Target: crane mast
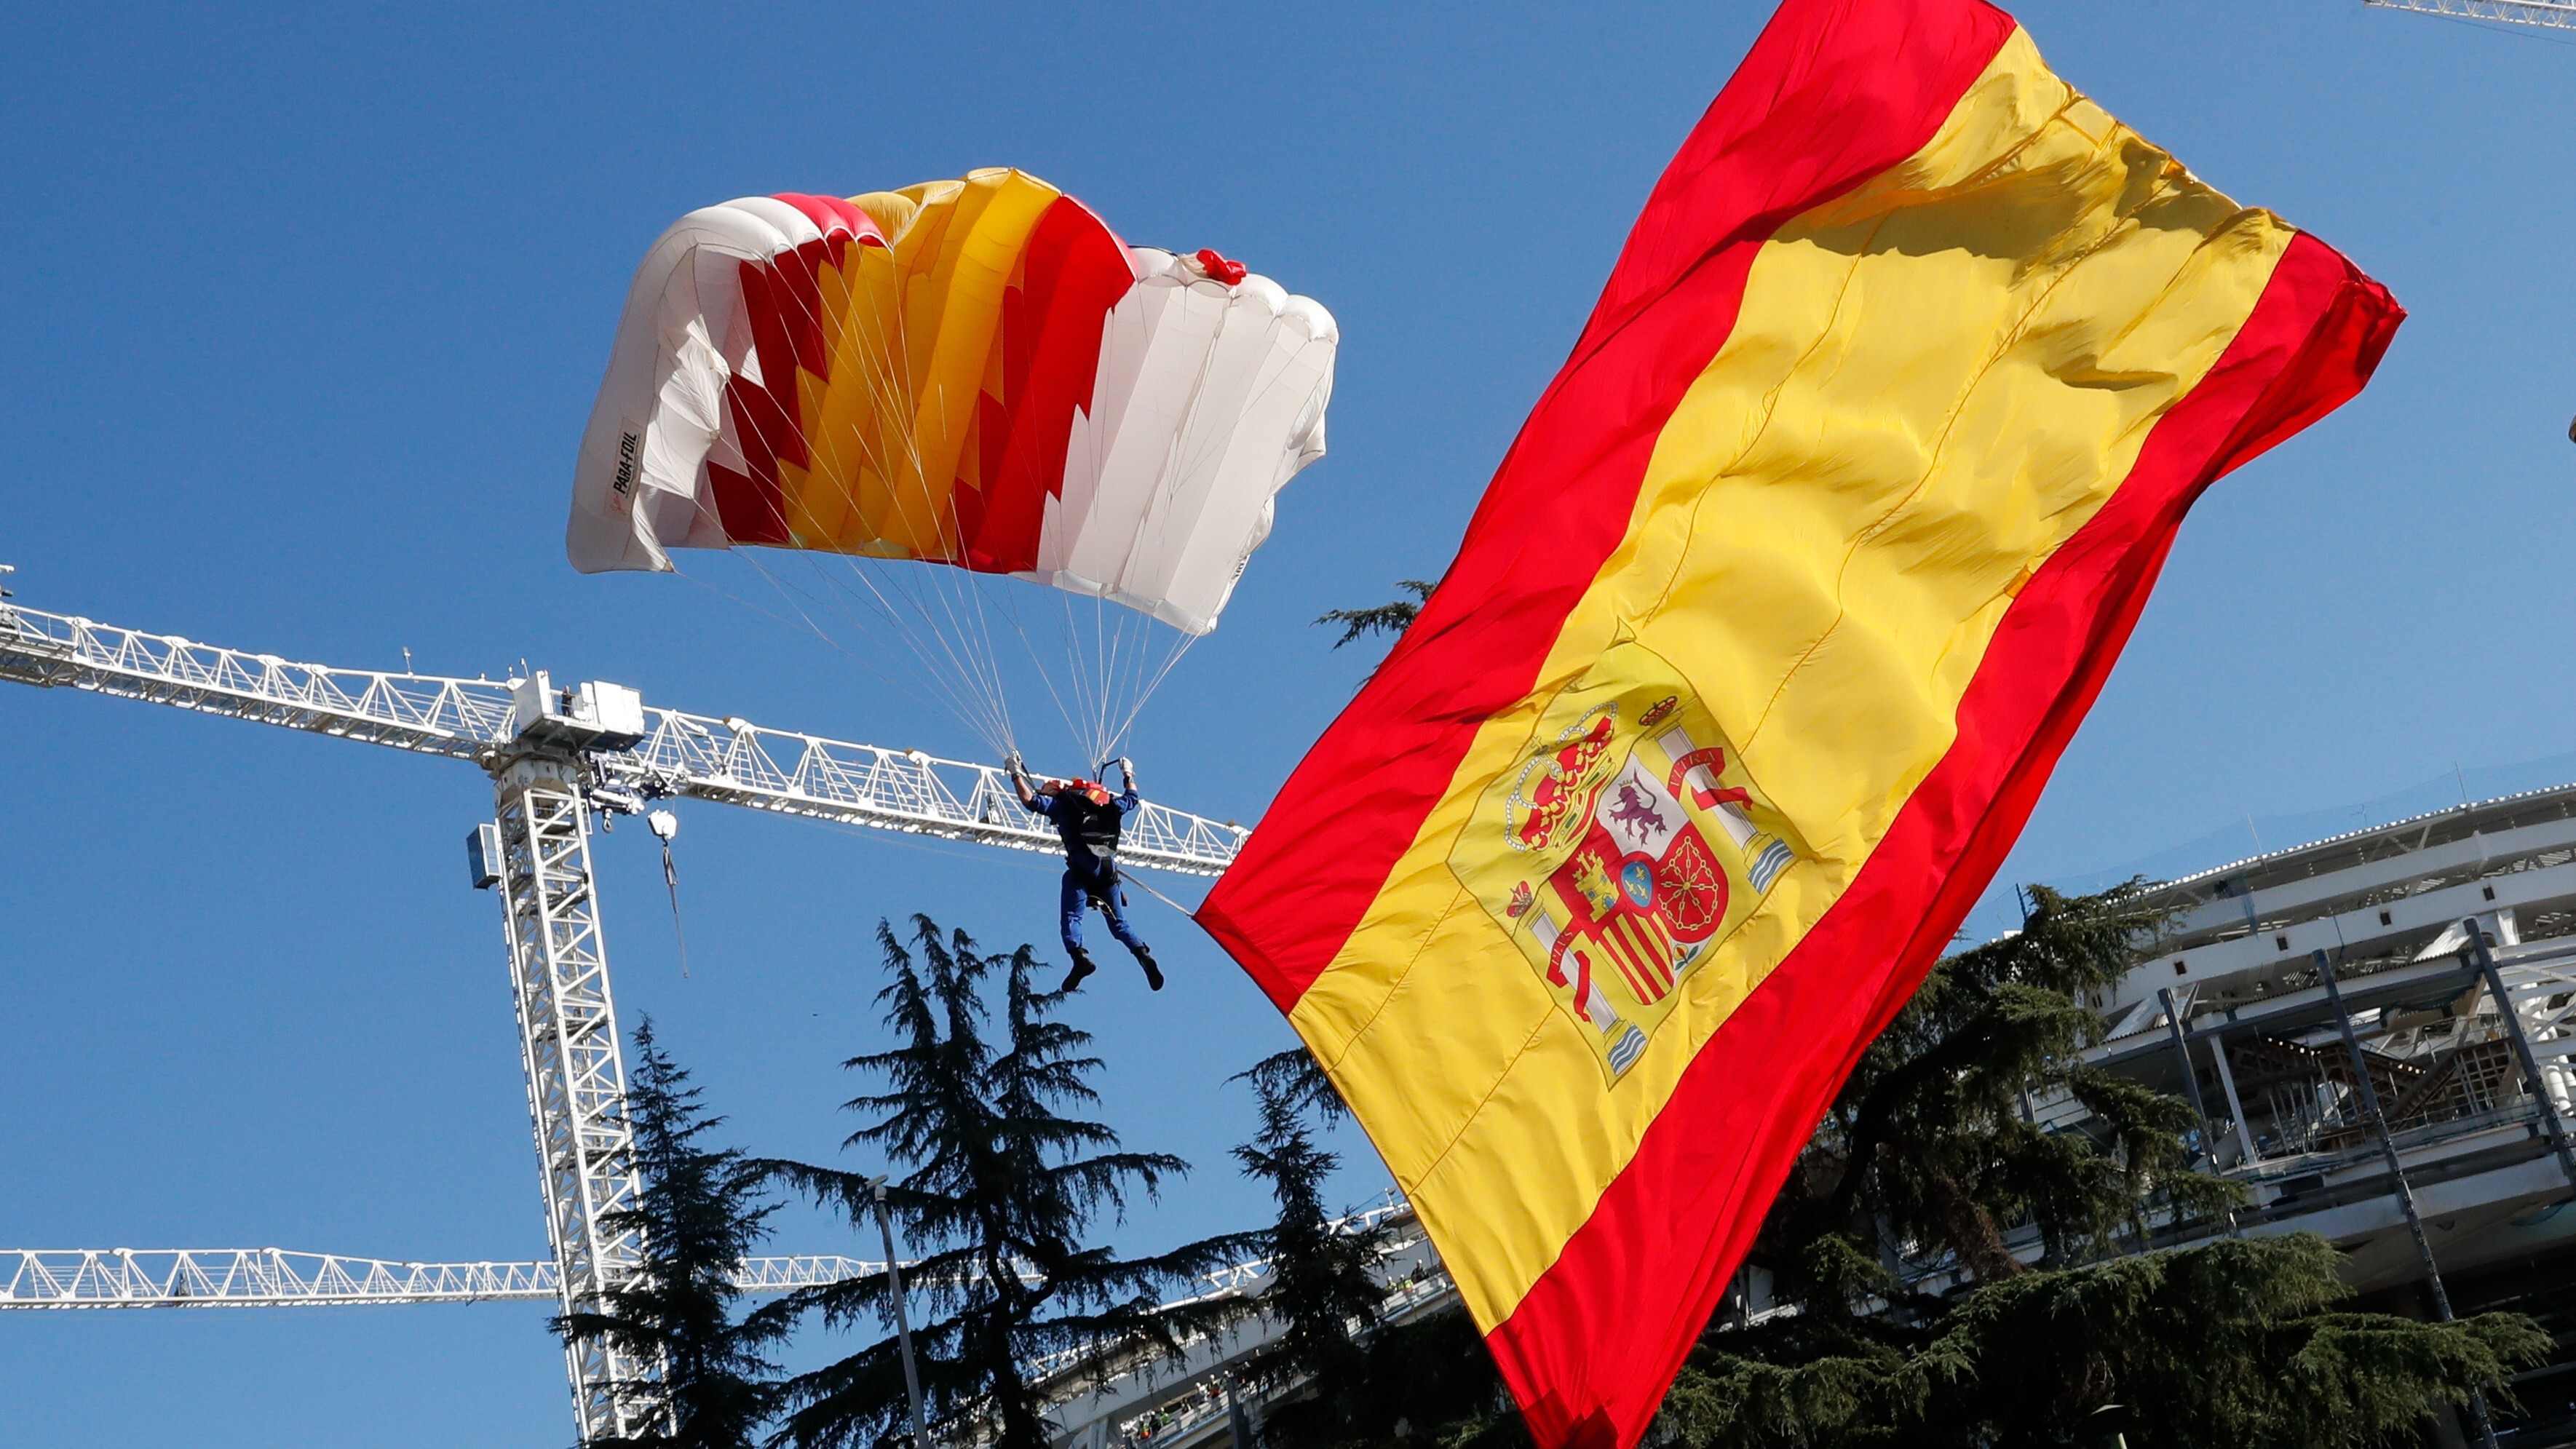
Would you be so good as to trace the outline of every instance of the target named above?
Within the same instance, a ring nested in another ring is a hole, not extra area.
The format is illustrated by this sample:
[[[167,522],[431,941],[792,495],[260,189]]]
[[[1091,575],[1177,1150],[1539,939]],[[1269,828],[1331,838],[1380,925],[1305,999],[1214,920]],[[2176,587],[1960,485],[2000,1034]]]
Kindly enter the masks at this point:
[[[1001,769],[646,706],[634,690],[597,680],[559,690],[542,670],[500,681],[334,669],[0,603],[0,681],[85,690],[473,762],[493,781],[494,815],[467,838],[474,885],[498,890],[554,1268],[554,1294],[566,1312],[591,1309],[640,1262],[640,1237],[602,1224],[637,1201],[621,1046],[588,842],[594,812],[638,813],[649,800],[676,796],[1016,850],[1055,851],[1056,839],[1021,809]],[[567,1344],[567,1372],[583,1442],[629,1437],[655,1426],[663,1409],[634,1386],[658,1379],[659,1365],[636,1362],[594,1339]],[[1120,854],[1126,864],[1206,877],[1220,873],[1241,846],[1246,829],[1146,803],[1130,816]]]
[[[637,1229],[608,1227],[612,1215],[635,1208],[642,1188],[632,1163],[633,1130],[626,1114],[622,1054],[590,861],[580,762],[554,753],[516,755],[494,773],[495,823],[477,830],[477,841],[499,837],[497,860],[514,1000],[552,1250],[560,1272],[559,1296],[567,1313],[603,1308],[605,1292],[636,1269],[644,1247]],[[654,1406],[627,1387],[659,1377],[660,1364],[643,1363],[595,1336],[566,1339],[567,1372],[584,1441],[626,1439],[658,1427]]]

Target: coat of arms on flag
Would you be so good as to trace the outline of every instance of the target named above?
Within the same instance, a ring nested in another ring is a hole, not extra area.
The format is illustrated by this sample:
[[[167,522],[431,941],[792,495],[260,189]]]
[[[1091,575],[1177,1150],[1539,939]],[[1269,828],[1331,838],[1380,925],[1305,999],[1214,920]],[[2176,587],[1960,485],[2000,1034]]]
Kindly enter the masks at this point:
[[[1749,916],[1800,855],[1787,822],[1762,797],[1677,669],[1632,639],[1612,648],[1549,701],[1516,762],[1490,785],[1449,857],[1450,868],[1506,932],[1583,1034],[1613,1083],[1635,1063],[1694,967]]]

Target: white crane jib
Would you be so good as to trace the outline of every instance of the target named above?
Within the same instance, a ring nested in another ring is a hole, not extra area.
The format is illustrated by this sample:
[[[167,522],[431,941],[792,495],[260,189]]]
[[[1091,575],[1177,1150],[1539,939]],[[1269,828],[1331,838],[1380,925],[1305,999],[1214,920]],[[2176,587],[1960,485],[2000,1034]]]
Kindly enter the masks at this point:
[[[1055,836],[1023,810],[1001,769],[758,727],[740,719],[697,716],[645,705],[633,689],[595,681],[559,691],[542,671],[502,681],[334,669],[131,630],[0,602],[0,681],[70,687],[474,762],[494,781],[495,812],[468,840],[475,885],[498,887],[506,915],[512,981],[561,1304],[588,1308],[638,1260],[635,1236],[603,1231],[601,1218],[635,1201],[622,1058],[588,850],[592,811],[638,812],[649,799],[678,796],[1017,850],[1055,851]],[[1219,874],[1239,849],[1246,830],[1148,803],[1130,816],[1120,850],[1126,864],[1202,876]],[[567,1368],[584,1441],[641,1431],[655,1411],[614,1387],[651,1378],[653,1370],[589,1341],[568,1348]]]
[[[2561,0],[2364,0],[2367,4],[2458,18],[2499,21],[2550,28],[2576,29],[2576,4]]]
[[[509,1301],[560,1301],[560,1267],[554,1262],[419,1263],[260,1248],[205,1250],[0,1250],[0,1308],[57,1311],[86,1309],[351,1306]],[[734,1284],[745,1293],[777,1293],[883,1273],[884,1263],[828,1256],[747,1258],[735,1269]]]
[[[1001,768],[754,726],[741,719],[694,715],[642,704],[632,690],[596,682],[558,693],[545,675],[500,681],[334,669],[0,603],[0,680],[87,690],[492,765],[531,728],[548,749],[584,757],[595,804],[622,811],[641,798],[681,796],[842,823],[1037,852],[1058,850],[1054,834],[1022,811]],[[1247,830],[1147,802],[1129,819],[1119,854],[1125,864],[1211,878],[1230,864]]]

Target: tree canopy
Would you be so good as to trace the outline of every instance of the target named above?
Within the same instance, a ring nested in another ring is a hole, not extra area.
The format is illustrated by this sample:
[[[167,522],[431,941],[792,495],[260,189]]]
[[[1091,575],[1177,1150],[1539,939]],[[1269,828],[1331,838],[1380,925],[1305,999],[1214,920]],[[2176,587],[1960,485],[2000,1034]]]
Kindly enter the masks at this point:
[[[608,1235],[636,1234],[642,1253],[636,1269],[607,1292],[599,1309],[557,1318],[557,1331],[569,1339],[598,1338],[647,1370],[615,1386],[614,1393],[651,1426],[638,1434],[604,1443],[649,1449],[748,1449],[774,1410],[776,1365],[764,1355],[789,1326],[772,1313],[738,1313],[737,1269],[766,1234],[766,1221],[778,1206],[762,1198],[759,1172],[738,1149],[708,1147],[702,1140],[726,1119],[703,1115],[700,1090],[660,1046],[648,1017],[635,1030],[636,1059],[626,1094],[639,1192],[633,1207],[600,1215],[600,1226]]]
[[[1209,1314],[1159,1310],[1160,1297],[1256,1248],[1257,1234],[1211,1238],[1144,1259],[1124,1259],[1085,1242],[1096,1219],[1155,1196],[1189,1169],[1177,1156],[1125,1151],[1109,1126],[1063,1113],[1095,1102],[1088,1034],[1053,1017],[1065,994],[1036,988],[1034,952],[985,953],[965,934],[916,915],[908,943],[882,922],[878,934],[889,982],[877,996],[897,1045],[845,1062],[883,1086],[844,1105],[868,1119],[843,1145],[879,1151],[900,1170],[885,1198],[915,1261],[904,1287],[929,1313],[914,1334],[929,1417],[977,1419],[1001,1449],[1043,1449],[1049,1440],[1040,1379],[1053,1363],[1105,1365],[1125,1353],[1167,1351]],[[787,1381],[781,1440],[802,1449],[889,1444],[906,1425],[905,1389],[896,1340],[890,1335],[833,1364]],[[863,1234],[873,1229],[877,1178],[840,1169],[771,1159],[762,1168],[815,1200],[843,1209]],[[890,1302],[884,1275],[805,1290],[786,1301],[785,1312],[817,1314],[835,1329],[883,1320]],[[995,1038],[986,992],[1000,988],[1002,1032]]]
[[[2082,1064],[2080,1050],[2101,1028],[2080,997],[2128,971],[2136,938],[2155,923],[2135,883],[2079,898],[2036,887],[2021,931],[1945,959],[1861,1059],[1774,1204],[1752,1257],[1792,1311],[1743,1328],[1720,1321],[1703,1339],[1666,1405],[1663,1425],[1688,1446],[2040,1445],[2094,1443],[2113,1404],[2147,1444],[2325,1449],[2413,1435],[2435,1399],[2464,1401],[2473,1385],[2498,1395],[2511,1368],[2547,1351],[2547,1339],[2527,1319],[2497,1313],[2451,1325],[2340,1311],[2339,1254],[2309,1234],[2142,1253],[2151,1224],[2216,1220],[2239,1196],[2231,1183],[2194,1170],[2188,1105]],[[2030,1103],[2071,1097],[2090,1113],[2080,1128],[2042,1126]]]
[[[1323,1192],[1340,1159],[1317,1145],[1303,1114],[1301,1093],[1255,1068],[1237,1079],[1253,1082],[1261,1124],[1253,1139],[1233,1149],[1243,1172],[1268,1184],[1279,1209],[1273,1226],[1261,1235],[1261,1250],[1269,1265],[1269,1281],[1257,1305],[1278,1327],[1278,1336],[1244,1371],[1252,1382],[1273,1384],[1302,1379],[1316,1387],[1312,1397],[1274,1413],[1270,1439],[1282,1442],[1310,1437],[1289,1432],[1289,1420],[1304,1418],[1337,1421],[1348,1417],[1347,1406],[1337,1401],[1356,1385],[1363,1354],[1360,1337],[1377,1325],[1387,1291],[1375,1272],[1385,1235],[1381,1226],[1358,1230],[1330,1215]]]
[[[1317,625],[1334,624],[1343,626],[1344,632],[1332,644],[1336,650],[1367,635],[1382,633],[1400,636],[1410,627],[1435,588],[1433,583],[1417,580],[1401,580],[1397,587],[1415,596],[1409,600],[1400,598],[1383,604],[1354,609],[1332,609],[1314,621]]]

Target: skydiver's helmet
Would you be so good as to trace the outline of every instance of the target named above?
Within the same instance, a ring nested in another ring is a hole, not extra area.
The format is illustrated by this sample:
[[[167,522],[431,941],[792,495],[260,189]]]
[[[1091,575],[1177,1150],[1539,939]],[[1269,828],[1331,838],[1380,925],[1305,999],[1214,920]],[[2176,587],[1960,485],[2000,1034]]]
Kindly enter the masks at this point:
[[[1103,784],[1090,780],[1076,779],[1063,783],[1062,792],[1083,797],[1095,806],[1105,807],[1111,804],[1113,797]]]

